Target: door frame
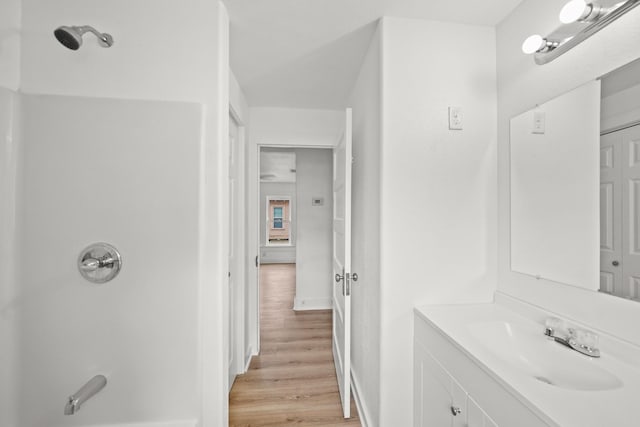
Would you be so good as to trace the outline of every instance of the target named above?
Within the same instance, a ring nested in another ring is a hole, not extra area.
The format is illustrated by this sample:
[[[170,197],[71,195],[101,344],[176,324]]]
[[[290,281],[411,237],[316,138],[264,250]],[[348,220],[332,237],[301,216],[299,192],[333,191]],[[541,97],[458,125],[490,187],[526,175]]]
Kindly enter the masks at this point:
[[[238,129],[238,133],[235,151],[235,182],[234,195],[229,194],[229,202],[234,201],[237,209],[235,222],[230,217],[228,220],[230,239],[234,238],[233,246],[235,250],[235,261],[233,266],[229,266],[230,272],[235,279],[235,285],[233,299],[234,328],[229,338],[229,347],[233,352],[233,366],[228,366],[228,374],[231,378],[231,374],[237,375],[246,372],[244,364],[245,354],[244,348],[246,339],[245,334],[246,289],[247,283],[244,262],[247,250],[246,243],[246,176],[245,170],[246,166],[246,127],[239,114],[230,103],[229,108],[229,119],[234,121]],[[232,311],[230,306],[228,322],[231,322]],[[230,230],[233,223],[235,230]],[[230,392],[231,384],[228,385]]]

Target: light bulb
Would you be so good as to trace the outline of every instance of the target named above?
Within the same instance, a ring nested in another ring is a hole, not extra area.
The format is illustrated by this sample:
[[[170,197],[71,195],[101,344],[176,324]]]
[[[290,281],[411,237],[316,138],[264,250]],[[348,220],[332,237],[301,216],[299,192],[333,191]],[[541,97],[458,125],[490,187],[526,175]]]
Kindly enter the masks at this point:
[[[559,19],[562,23],[567,24],[572,23],[577,21],[585,15],[586,10],[588,6],[584,0],[571,0],[563,7],[559,15]]]
[[[544,39],[540,35],[536,34],[529,37],[523,42],[522,47],[522,51],[526,54],[531,54],[536,52],[542,48],[546,43]]]

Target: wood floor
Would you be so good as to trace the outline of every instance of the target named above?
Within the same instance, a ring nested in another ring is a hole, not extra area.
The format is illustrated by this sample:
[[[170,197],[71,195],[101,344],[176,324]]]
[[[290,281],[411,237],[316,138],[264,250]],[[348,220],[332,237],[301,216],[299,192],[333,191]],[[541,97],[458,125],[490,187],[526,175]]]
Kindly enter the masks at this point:
[[[342,411],[332,354],[332,323],[330,310],[299,312],[292,311],[295,288],[295,264],[272,264],[261,266],[261,354],[253,358],[248,373],[237,377],[230,394],[229,411],[229,426],[361,426],[352,398],[351,410],[352,418],[345,420],[342,416]]]

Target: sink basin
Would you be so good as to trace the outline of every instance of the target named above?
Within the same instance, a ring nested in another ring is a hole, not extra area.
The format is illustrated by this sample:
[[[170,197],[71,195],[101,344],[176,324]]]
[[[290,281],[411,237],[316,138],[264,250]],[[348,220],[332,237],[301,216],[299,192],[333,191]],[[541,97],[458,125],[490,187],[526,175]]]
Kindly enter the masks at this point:
[[[543,334],[542,327],[535,324],[515,323],[499,321],[490,321],[469,324],[468,327],[472,337],[488,351],[510,368],[544,384],[565,389],[581,391],[600,391],[616,389],[622,387],[623,383],[619,378],[598,365],[599,359],[590,358],[548,339]]]

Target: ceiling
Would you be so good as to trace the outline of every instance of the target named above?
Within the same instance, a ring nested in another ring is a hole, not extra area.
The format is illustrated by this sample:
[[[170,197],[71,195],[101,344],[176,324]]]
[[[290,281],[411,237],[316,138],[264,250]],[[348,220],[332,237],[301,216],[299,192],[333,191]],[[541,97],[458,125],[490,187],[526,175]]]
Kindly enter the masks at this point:
[[[262,106],[308,108],[342,108],[356,78],[379,17],[386,16],[424,19],[481,25],[496,25],[523,0],[442,0],[438,2],[431,0],[224,0],[230,16],[230,63],[251,107]]]

